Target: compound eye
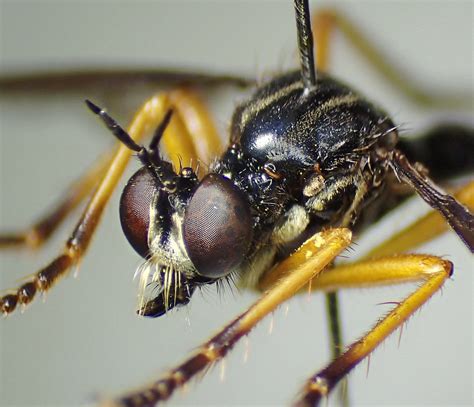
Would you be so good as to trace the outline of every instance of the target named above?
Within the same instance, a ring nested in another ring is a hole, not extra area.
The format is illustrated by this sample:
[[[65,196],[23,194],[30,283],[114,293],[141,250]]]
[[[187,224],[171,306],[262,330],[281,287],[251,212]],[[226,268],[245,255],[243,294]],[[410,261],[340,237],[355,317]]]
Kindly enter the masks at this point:
[[[183,227],[183,236],[188,255],[200,276],[216,279],[227,275],[241,263],[251,243],[253,234],[251,213],[248,201],[244,194],[228,179],[216,174],[209,174],[203,179],[194,193],[186,210]]]
[[[121,196],[120,203],[120,219],[123,231],[127,239],[136,252],[141,256],[145,258],[149,255],[148,238],[148,234],[150,219],[150,207],[155,191],[157,190],[154,178],[144,166],[134,174],[128,182]]]

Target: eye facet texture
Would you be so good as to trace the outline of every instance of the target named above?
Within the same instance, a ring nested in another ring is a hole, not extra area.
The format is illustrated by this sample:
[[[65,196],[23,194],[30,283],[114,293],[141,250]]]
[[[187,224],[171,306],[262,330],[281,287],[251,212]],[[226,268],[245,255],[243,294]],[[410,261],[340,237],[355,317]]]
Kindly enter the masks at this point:
[[[251,243],[253,233],[250,207],[246,197],[228,178],[215,174],[208,174],[201,182],[190,201],[186,210],[183,229],[184,242],[189,256],[200,275],[211,278],[219,278],[228,274],[241,263]]]
[[[123,231],[127,239],[131,245],[139,255],[145,258],[149,255],[148,238],[148,234],[150,219],[150,206],[156,189],[156,184],[153,177],[147,169],[143,167],[134,174],[128,182],[122,194],[120,202],[120,219]]]

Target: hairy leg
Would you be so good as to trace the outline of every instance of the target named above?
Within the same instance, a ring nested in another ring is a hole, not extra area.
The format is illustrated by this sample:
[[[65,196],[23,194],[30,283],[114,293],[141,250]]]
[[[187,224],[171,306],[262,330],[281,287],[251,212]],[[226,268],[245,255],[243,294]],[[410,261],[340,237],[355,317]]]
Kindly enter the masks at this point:
[[[246,311],[237,317],[206,342],[198,348],[194,355],[190,357],[156,381],[116,400],[114,404],[137,407],[154,405],[160,401],[167,400],[177,389],[182,387],[198,374],[203,372],[226,355],[240,338],[248,334],[253,327],[277,307],[295,294],[350,244],[351,232],[346,229],[332,229],[319,233],[310,238],[295,252],[276,267],[272,273],[279,277],[268,281],[268,288],[261,298]]]
[[[187,90],[178,90],[168,93],[160,94],[149,99],[140,109],[135,116],[128,130],[131,137],[138,141],[151,131],[158,126],[165,113],[171,106],[177,110],[167,129],[163,142],[166,150],[175,166],[179,166],[182,161],[187,163],[200,158],[196,152],[196,145],[202,143],[213,151],[217,151],[220,147],[217,135],[213,127],[209,114],[197,97]],[[107,170],[100,168],[104,174],[74,230],[61,252],[52,262],[35,274],[30,277],[18,288],[10,291],[0,297],[0,309],[5,315],[13,312],[18,304],[25,306],[31,302],[38,292],[42,293],[48,290],[74,265],[78,263],[85,253],[93,236],[104,209],[130,158],[131,152],[127,147],[122,145],[118,149],[111,160]],[[97,174],[92,172],[79,182],[80,191],[84,196],[88,191],[82,190],[91,189],[90,182],[91,176]],[[53,211],[49,218],[54,219],[60,215],[64,217],[70,210],[70,204],[66,213]],[[78,198],[70,195],[64,202],[72,200],[77,204]],[[59,203],[58,208],[64,207],[65,203]]]
[[[295,405],[300,406],[314,406],[327,396],[337,383],[347,375],[351,370],[374,350],[392,333],[397,329],[402,327],[405,322],[430,299],[432,295],[440,290],[444,283],[452,275],[452,263],[434,256],[422,255],[398,255],[341,266],[325,272],[313,281],[313,290],[329,290],[359,287],[369,287],[396,284],[414,281],[418,281],[422,283],[415,291],[400,302],[384,317],[380,319],[368,333],[348,347],[346,351],[309,379],[302,390]]]

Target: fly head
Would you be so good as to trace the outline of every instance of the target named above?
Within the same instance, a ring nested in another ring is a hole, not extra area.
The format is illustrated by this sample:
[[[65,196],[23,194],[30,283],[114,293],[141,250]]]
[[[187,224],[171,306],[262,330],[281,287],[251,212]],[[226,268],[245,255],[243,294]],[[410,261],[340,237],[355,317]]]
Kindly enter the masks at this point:
[[[184,167],[176,174],[171,163],[162,158],[158,148],[159,142],[170,120],[172,112],[167,113],[155,133],[148,148],[137,145],[129,135],[103,110],[87,100],[88,107],[99,116],[118,139],[137,154],[143,166],[131,177],[123,191],[120,202],[120,218],[123,231],[130,244],[145,261],[139,269],[140,280],[138,314],[157,318],[175,307],[186,305],[197,287],[214,283],[235,271],[243,261],[252,241],[253,233],[253,221],[247,196],[230,179],[218,174],[208,174],[200,182],[193,168]]]

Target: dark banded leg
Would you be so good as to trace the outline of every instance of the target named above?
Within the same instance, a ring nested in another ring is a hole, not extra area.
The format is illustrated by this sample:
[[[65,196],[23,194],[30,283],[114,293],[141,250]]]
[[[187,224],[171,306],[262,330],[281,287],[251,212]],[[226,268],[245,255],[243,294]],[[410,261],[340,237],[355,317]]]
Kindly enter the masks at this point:
[[[212,154],[217,154],[221,147],[219,137],[207,110],[197,96],[189,90],[177,89],[167,94],[163,94],[158,97],[158,103],[150,108],[164,109],[164,107],[173,105],[178,113],[167,129],[167,133],[174,136],[164,138],[165,149],[170,155],[174,165],[179,166],[179,156],[187,166],[191,160],[196,158],[209,160],[209,156],[201,150],[208,149]],[[36,249],[47,240],[67,216],[79,203],[89,195],[99,179],[101,179],[106,170],[110,165],[112,158],[108,157],[100,162],[82,178],[72,186],[63,199],[45,216],[24,232],[0,233],[0,248],[25,245]],[[197,145],[200,151],[198,156],[196,155]]]
[[[370,259],[408,251],[425,243],[448,231],[448,227],[444,219],[436,211],[431,211],[426,215],[388,239],[370,251],[363,259]],[[473,210],[474,206],[474,182],[471,182],[458,189],[454,194],[457,200],[461,202]],[[322,289],[321,285],[329,272],[328,270],[323,275],[312,281],[311,286],[313,290],[318,291]],[[330,332],[334,335],[340,324],[335,325],[334,321],[337,317],[331,317],[330,304],[328,304],[328,316],[330,325]],[[327,302],[331,301],[330,297],[337,287],[335,286],[326,293]],[[333,359],[337,358],[336,351],[333,351]],[[363,285],[363,282],[358,282],[354,281],[355,286],[359,284]],[[344,396],[341,401],[342,404],[348,396]],[[307,294],[307,289],[301,291],[302,294]],[[342,352],[342,346],[339,350],[340,355]],[[337,344],[336,339],[331,342]],[[388,284],[389,282],[383,283]]]
[[[41,293],[50,289],[73,265],[78,263],[87,249],[106,205],[131,156],[131,150],[121,144],[110,163],[110,166],[97,187],[61,254],[48,265],[28,279],[18,288],[0,297],[0,311],[6,314],[12,313],[18,305],[26,306],[33,300],[37,293]],[[136,114],[127,132],[137,141],[157,127],[165,113],[172,105],[172,98],[175,102],[178,113],[174,115],[167,129],[163,142],[168,153],[175,166],[180,166],[180,159],[186,163],[197,157],[196,150],[193,144],[203,141],[196,138],[193,140],[184,124],[186,116],[180,104],[186,97],[186,92],[177,91],[169,94],[161,94],[151,98],[144,104]],[[193,137],[204,137],[208,145],[216,144],[213,138],[208,140],[195,130]],[[190,105],[201,109],[201,113],[206,110],[193,100]],[[206,116],[200,120],[204,123],[210,122],[210,118]]]
[[[315,406],[332,391],[336,384],[348,374],[352,369],[372,352],[384,340],[392,333],[399,328],[435,293],[442,287],[444,283],[452,274],[452,264],[448,261],[432,256],[424,255],[403,255],[364,261],[348,265],[341,266],[325,272],[313,281],[313,289],[318,290],[330,291],[336,289],[374,286],[403,283],[413,281],[421,281],[422,285],[397,305],[388,315],[383,318],[363,337],[354,343],[340,356],[310,378],[304,386],[295,404],[297,406]]]
[[[316,234],[305,242],[299,249],[268,273],[263,283],[267,290],[257,302],[227,325],[219,332],[198,348],[194,355],[189,358],[158,380],[138,390],[116,400],[114,404],[133,407],[152,406],[161,401],[167,400],[174,392],[198,374],[203,372],[226,355],[241,337],[247,335],[254,326],[277,307],[296,293],[315,276],[343,250],[350,244],[351,232],[346,229],[332,229]]]
[[[0,310],[6,315],[14,311],[18,305],[26,306],[32,301],[38,292],[46,292],[69,270],[72,265],[77,263],[85,253],[102,214],[103,210],[111,195],[131,155],[131,151],[126,146],[120,146],[115,155],[106,173],[88,204],[61,254],[48,265],[31,277],[16,290],[0,297]],[[143,137],[147,131],[158,125],[161,115],[154,105],[156,97],[147,101],[136,115],[129,129],[129,134],[137,140]]]
[[[214,74],[206,72],[181,71],[161,69],[136,69],[118,70],[99,69],[92,71],[74,71],[66,70],[50,73],[43,72],[37,73],[22,73],[15,75],[9,75],[5,77],[0,77],[0,89],[1,93],[11,92],[36,92],[40,93],[49,92],[58,92],[66,90],[83,90],[89,88],[93,90],[108,88],[121,88],[124,84],[129,85],[136,84],[141,87],[146,85],[151,89],[163,85],[180,87],[184,85],[191,86],[215,86],[230,85],[239,88],[245,88],[255,85],[255,79],[242,76],[222,74]]]
[[[401,74],[371,43],[350,21],[336,11],[329,9],[318,10],[314,15],[312,23],[316,53],[317,69],[323,71],[328,71],[330,63],[331,37],[333,30],[339,29],[352,46],[358,50],[391,84],[401,90],[405,95],[416,103],[427,106],[442,106],[458,104],[464,105],[466,101],[454,99],[449,97],[435,98],[419,89],[416,85]],[[408,228],[387,241],[385,246],[380,246],[372,251],[367,257],[405,251],[426,241],[447,230],[446,223],[438,216],[431,214],[431,219],[422,219],[413,225],[413,229]],[[332,352],[335,356],[340,348],[342,340],[339,335],[340,329],[339,314],[334,304],[337,304],[337,292],[326,293],[327,312],[331,336]],[[347,404],[347,394],[341,394],[341,401],[343,405]],[[468,138],[464,136],[464,144],[471,143],[470,133]]]
[[[94,187],[103,176],[111,161],[111,157],[108,156],[103,158],[89,171],[72,185],[60,200],[50,211],[31,226],[24,231],[6,232],[0,233],[0,249],[16,247],[26,247],[32,249],[36,249],[42,246],[48,240],[67,217],[86,197],[90,195]]]
[[[70,187],[63,197],[49,212],[30,227],[23,231],[8,232],[0,233],[0,248],[19,247],[38,248],[47,241],[67,217],[92,191],[111,163],[111,155],[103,158],[90,170]],[[174,124],[175,128],[174,133],[183,132],[181,128],[185,125],[188,136],[194,146],[193,151],[197,151],[197,157],[184,153],[185,147],[173,140],[168,142],[168,149],[174,157],[175,161],[178,155],[182,154],[208,162],[222,151],[221,141],[208,111],[197,95],[188,89],[178,89],[168,93],[169,102],[176,108],[183,124]],[[190,165],[186,161],[184,165]],[[176,143],[171,145],[172,141]]]

